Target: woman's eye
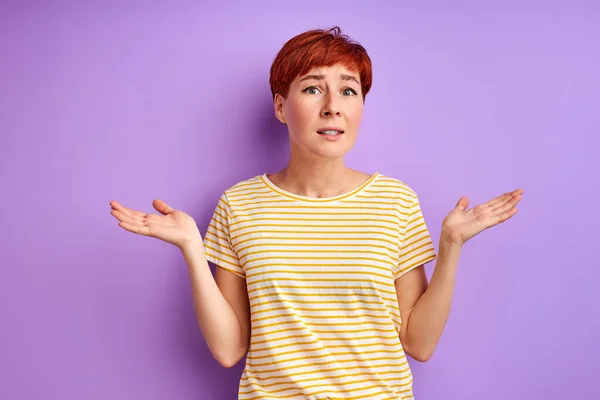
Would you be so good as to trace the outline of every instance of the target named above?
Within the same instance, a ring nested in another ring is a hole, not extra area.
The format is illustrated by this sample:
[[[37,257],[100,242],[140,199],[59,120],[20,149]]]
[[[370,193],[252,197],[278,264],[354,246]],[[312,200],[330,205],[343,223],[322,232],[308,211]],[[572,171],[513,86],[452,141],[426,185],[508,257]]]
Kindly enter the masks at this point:
[[[318,88],[312,86],[302,90],[305,92],[311,94],[318,94],[319,92]]]
[[[321,93],[320,89],[314,86],[310,86],[302,91],[309,94],[317,94]],[[357,93],[354,89],[350,88],[347,88],[342,91],[343,96],[349,96],[356,95]]]

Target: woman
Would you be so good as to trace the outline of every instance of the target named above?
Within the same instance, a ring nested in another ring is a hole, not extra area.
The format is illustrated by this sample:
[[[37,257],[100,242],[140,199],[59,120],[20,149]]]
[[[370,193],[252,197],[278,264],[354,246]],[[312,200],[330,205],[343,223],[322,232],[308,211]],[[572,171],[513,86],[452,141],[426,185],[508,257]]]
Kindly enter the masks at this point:
[[[437,255],[421,212],[417,194],[403,182],[379,173],[367,174],[345,167],[344,158],[357,138],[365,99],[371,85],[371,62],[364,48],[344,35],[337,26],[329,30],[312,30],[294,37],[283,46],[272,65],[270,80],[276,117],[288,128],[290,140],[290,163],[281,172],[259,175],[234,185],[221,196],[204,240],[192,218],[157,199],[152,203],[160,214],[147,215],[111,201],[111,213],[120,221],[119,225],[128,231],[165,240],[178,246],[187,260],[199,325],[214,357],[227,368],[247,356],[239,388],[239,399],[325,399],[342,398],[365,399],[412,399],[412,376],[405,354],[421,362],[430,359],[448,318],[459,255],[465,242],[477,234],[512,217],[524,191],[514,190],[467,211],[468,199],[463,196],[443,221]],[[431,281],[427,282],[424,264],[437,258]],[[217,264],[214,280],[206,260]]]

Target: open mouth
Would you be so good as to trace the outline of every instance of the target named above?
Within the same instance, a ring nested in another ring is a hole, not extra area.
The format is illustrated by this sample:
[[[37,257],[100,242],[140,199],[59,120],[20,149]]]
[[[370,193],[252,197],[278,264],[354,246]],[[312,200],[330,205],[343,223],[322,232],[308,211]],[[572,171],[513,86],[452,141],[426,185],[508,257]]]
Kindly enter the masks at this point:
[[[317,131],[318,134],[330,136],[342,135],[345,132],[342,130],[333,129],[329,129],[327,130],[321,130]]]

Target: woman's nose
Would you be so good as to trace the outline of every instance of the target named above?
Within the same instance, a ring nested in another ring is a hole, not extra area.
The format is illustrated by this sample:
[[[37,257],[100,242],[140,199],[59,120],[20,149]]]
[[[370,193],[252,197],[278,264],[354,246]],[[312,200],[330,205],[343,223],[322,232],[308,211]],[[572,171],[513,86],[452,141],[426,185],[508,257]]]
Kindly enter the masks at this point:
[[[340,115],[340,111],[341,111],[337,102],[333,95],[329,94],[326,99],[326,103],[322,109],[322,116],[329,117],[327,116],[336,115]]]

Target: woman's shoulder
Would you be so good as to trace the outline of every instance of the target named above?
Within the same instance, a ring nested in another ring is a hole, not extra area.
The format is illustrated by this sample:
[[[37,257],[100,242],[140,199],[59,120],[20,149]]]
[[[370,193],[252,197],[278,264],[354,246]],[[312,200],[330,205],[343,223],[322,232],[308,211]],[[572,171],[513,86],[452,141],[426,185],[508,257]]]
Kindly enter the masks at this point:
[[[229,185],[224,192],[225,195],[240,194],[242,193],[259,189],[263,186],[262,175],[256,175]]]
[[[397,193],[397,194],[412,197],[417,197],[416,193],[409,184],[400,179],[386,174],[378,173],[377,179],[372,186],[383,191]]]

